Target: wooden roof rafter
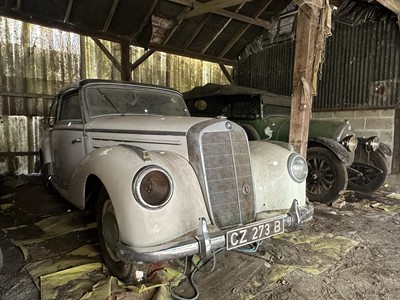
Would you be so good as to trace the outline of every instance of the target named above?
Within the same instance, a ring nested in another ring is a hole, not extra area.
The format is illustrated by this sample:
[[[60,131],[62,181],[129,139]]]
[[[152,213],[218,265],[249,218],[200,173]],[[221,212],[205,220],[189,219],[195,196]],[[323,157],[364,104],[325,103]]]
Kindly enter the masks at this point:
[[[226,53],[230,52],[229,51],[240,39],[249,28],[252,25],[250,24],[246,24],[248,25],[244,25],[242,30],[239,31],[236,35],[224,48],[220,53],[218,56],[220,58],[224,57]],[[254,16],[254,18],[258,18],[268,7],[271,4],[272,0],[267,0],[267,2],[259,8],[259,9]]]
[[[132,34],[131,39],[138,39],[138,38],[143,31],[147,24],[149,24],[149,22],[154,11],[159,1],[160,0],[153,0],[153,1],[144,18],[139,28]]]
[[[64,16],[64,21],[63,19],[64,23],[70,22],[69,21],[70,15],[74,1],[75,0],[69,0],[67,6]]]
[[[116,10],[119,2],[119,0],[113,0],[109,13],[106,20],[102,31],[104,32],[108,31],[110,25],[112,21]]]
[[[212,13],[218,15],[222,16],[246,23],[267,29],[271,28],[271,24],[267,21],[259,18],[252,18],[247,16],[232,12],[228,10],[224,9],[217,9],[212,11]],[[202,3],[194,0],[168,0],[171,2],[187,6],[191,8],[192,8]],[[246,2],[244,1],[242,0],[242,2]]]
[[[185,43],[183,47],[184,50],[186,50],[191,44],[195,39],[200,32],[204,27],[208,21],[211,15],[210,13],[209,13],[204,16],[202,21],[201,22],[196,28],[196,29],[190,37],[186,39]]]
[[[225,23],[211,39],[206,44],[201,50],[200,53],[203,54],[204,54],[211,45],[225,29],[233,19],[232,18],[228,18],[228,19]],[[241,3],[243,4],[238,5],[240,6],[235,10],[235,13],[238,13],[243,6],[244,6],[245,2]]]
[[[202,3],[199,2],[195,3],[195,4],[194,8],[186,12],[179,14],[177,17],[178,20],[183,20],[189,18],[196,17],[196,16],[215,11],[221,9],[238,5],[242,5],[245,3],[254,0],[213,0],[208,2]]]

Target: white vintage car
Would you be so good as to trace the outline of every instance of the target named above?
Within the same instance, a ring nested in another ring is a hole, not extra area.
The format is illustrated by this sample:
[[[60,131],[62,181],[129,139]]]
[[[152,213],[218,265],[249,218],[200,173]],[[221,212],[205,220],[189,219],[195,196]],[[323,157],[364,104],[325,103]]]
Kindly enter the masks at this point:
[[[305,183],[307,168],[305,160],[293,151],[289,145],[281,142],[274,143],[262,141],[248,142],[245,131],[234,122],[223,119],[190,117],[184,101],[180,93],[164,87],[99,80],[85,80],[61,90],[54,101],[48,126],[41,142],[40,153],[43,174],[46,184],[51,185],[66,199],[79,208],[84,209],[96,204],[99,236],[105,263],[114,274],[124,281],[145,281],[151,263],[198,254],[204,259],[211,257],[214,251],[221,248],[234,249],[298,227],[303,222],[312,218],[313,208],[306,200]]]

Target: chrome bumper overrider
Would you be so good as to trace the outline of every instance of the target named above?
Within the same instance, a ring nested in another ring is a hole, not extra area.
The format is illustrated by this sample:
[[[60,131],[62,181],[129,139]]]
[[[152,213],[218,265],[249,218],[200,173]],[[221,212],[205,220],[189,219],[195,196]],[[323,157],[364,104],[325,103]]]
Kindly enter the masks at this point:
[[[200,218],[197,233],[193,238],[171,245],[161,248],[156,247],[147,249],[143,252],[136,251],[131,247],[125,244],[121,243],[118,244],[120,260],[128,261],[155,262],[162,261],[194,255],[199,255],[202,259],[210,258],[215,250],[226,247],[226,241],[225,232],[221,232],[216,235],[209,233],[205,218]],[[285,228],[288,229],[297,229],[301,223],[312,218],[314,207],[310,204],[300,208],[296,199],[294,200],[292,205],[284,220]]]

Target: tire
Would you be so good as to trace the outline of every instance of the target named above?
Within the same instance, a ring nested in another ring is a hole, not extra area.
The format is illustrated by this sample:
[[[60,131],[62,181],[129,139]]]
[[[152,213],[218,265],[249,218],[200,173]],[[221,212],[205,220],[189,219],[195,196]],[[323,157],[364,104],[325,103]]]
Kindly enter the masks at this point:
[[[41,154],[40,152],[40,168],[42,180],[44,185],[49,193],[54,194],[56,193],[56,191],[54,187],[52,185],[49,179],[49,176],[47,168],[43,162],[42,152]]]
[[[336,200],[339,196],[347,188],[348,176],[346,168],[343,162],[329,149],[321,147],[313,147],[308,149],[307,156],[308,172],[306,188],[307,197],[308,197],[310,201],[315,201],[327,204],[329,204]]]
[[[98,196],[97,211],[96,215],[98,232],[102,256],[105,263],[109,270],[118,278],[127,283],[137,283],[146,281],[149,270],[151,265],[143,263],[134,263],[126,262],[118,258],[117,250],[117,243],[120,241],[119,230],[113,206],[110,198],[104,187],[100,191]],[[137,271],[143,272],[143,277],[138,278],[135,276],[140,276]]]
[[[368,163],[364,161],[357,161],[356,159],[350,168],[354,169],[362,174],[349,170],[349,180],[348,187],[353,190],[368,193],[372,193],[379,189],[384,183],[386,179],[388,172],[385,156],[379,152],[370,152],[369,157]]]

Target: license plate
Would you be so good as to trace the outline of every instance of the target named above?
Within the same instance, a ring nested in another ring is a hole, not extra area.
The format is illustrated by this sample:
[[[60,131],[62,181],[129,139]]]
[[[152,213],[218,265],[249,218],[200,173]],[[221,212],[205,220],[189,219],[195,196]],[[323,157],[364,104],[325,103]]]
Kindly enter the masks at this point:
[[[227,241],[226,246],[227,250],[229,250],[243,246],[275,235],[280,234],[284,232],[284,217],[280,217],[278,218],[265,220],[260,222],[254,223],[250,225],[233,230],[226,232],[226,239]]]

